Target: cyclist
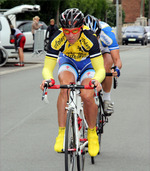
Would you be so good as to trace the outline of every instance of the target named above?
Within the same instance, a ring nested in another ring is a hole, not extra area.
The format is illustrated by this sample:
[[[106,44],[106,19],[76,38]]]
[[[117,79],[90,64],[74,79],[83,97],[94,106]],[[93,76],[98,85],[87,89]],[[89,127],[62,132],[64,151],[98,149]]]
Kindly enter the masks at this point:
[[[84,19],[84,15],[79,9],[75,8],[71,8],[64,11],[60,16],[60,23],[62,27],[57,31],[54,34],[50,40],[49,47],[45,59],[44,67],[42,72],[44,79],[40,87],[43,91],[45,81],[50,79],[51,81],[50,86],[55,83],[53,76],[53,71],[59,54],[59,64],[58,77],[60,84],[68,84],[71,82],[75,82],[78,78],[80,71],[80,80],[82,85],[86,85],[90,83],[91,86],[94,86],[91,80],[95,80],[95,85],[98,91],[102,88],[100,83],[104,80],[105,76],[105,70],[104,65],[103,58],[101,54],[98,41],[95,35],[90,31],[88,27],[83,25]],[[97,111],[98,110],[94,100],[94,90],[87,90],[82,89],[81,92],[81,97],[84,104],[84,113],[86,114],[86,118],[89,126],[88,133],[88,151],[91,156],[96,156],[99,151],[99,147],[98,138],[95,125],[96,125]],[[61,89],[58,98],[57,104],[58,116],[58,120],[59,130],[54,149],[57,152],[62,152],[64,139],[65,130],[66,116],[65,110],[67,99],[67,90]]]
[[[13,27],[15,26],[11,25],[10,28],[11,26],[11,35],[15,36],[13,37],[15,38],[11,40],[11,43],[15,43],[15,47],[17,51],[18,49],[19,59],[19,63],[13,65],[16,65],[14,66],[24,67],[24,55],[23,51],[26,40],[26,38],[20,30]]]
[[[97,34],[100,47],[104,60],[104,64],[106,72],[112,72],[113,72],[114,76],[120,77],[120,70],[122,66],[122,64],[119,53],[119,46],[118,44],[114,33],[113,30],[107,23],[100,21],[96,18],[95,17],[88,14],[85,18],[85,25],[86,25]],[[111,101],[111,95],[110,95],[112,83],[112,77],[106,77],[103,82],[102,84],[103,92],[104,108],[105,114],[112,114],[114,111],[113,107],[113,103]],[[115,68],[114,66],[116,72],[114,72],[114,69],[111,71],[112,65],[114,64]]]

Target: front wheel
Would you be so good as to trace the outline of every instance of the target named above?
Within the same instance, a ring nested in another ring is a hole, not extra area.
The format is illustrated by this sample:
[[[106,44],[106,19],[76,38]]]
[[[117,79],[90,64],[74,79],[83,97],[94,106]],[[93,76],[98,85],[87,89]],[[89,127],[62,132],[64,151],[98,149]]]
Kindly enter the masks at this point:
[[[76,170],[77,165],[76,156],[76,150],[75,137],[74,122],[73,112],[71,108],[69,111],[68,109],[67,116],[66,126],[65,137],[65,171],[71,171],[69,170],[73,171]],[[77,159],[78,161],[78,158]]]
[[[80,130],[80,143],[83,144],[87,141],[87,133],[86,124],[83,119],[81,123],[82,126]],[[79,155],[79,160],[77,162],[79,167],[81,171],[84,171],[85,159],[85,155],[87,151],[86,146],[87,148],[87,144],[82,150],[80,157]],[[79,126],[80,128],[80,125]]]

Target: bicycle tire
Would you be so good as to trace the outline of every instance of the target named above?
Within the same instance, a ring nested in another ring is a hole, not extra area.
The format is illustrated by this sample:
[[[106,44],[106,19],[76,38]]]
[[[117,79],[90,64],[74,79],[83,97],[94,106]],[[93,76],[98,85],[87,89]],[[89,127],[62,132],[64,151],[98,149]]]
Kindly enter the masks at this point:
[[[74,125],[74,119],[73,114],[72,116],[73,110],[71,109],[69,109],[67,113],[66,129],[65,134],[65,171],[69,171],[71,170],[73,171],[76,166],[75,161],[76,163],[75,159],[76,161],[76,151],[73,150],[76,148],[75,145],[75,137],[74,126],[71,126],[71,124]]]
[[[94,157],[91,157],[91,163],[94,164],[95,164],[95,162]]]
[[[103,130],[103,120],[102,111],[101,107],[99,108],[98,109],[97,122],[97,129],[98,131],[97,132],[99,141],[99,145],[100,149],[99,147],[99,153],[97,154],[100,154],[101,150],[101,142]]]
[[[96,126],[97,132],[99,143],[99,150],[98,155],[100,155],[101,149],[101,141],[103,130],[103,120],[102,109],[103,111],[102,104],[102,100],[100,96],[99,97],[99,103],[97,117]],[[91,163],[94,164],[95,164],[95,162],[94,157],[91,157]]]
[[[98,108],[97,121],[96,125],[98,138],[99,144],[99,150],[98,155],[100,155],[101,145],[101,132],[102,124],[101,120],[102,122],[101,108]],[[91,163],[94,164],[95,164],[95,161],[93,156],[91,156]]]
[[[80,168],[80,170],[84,171],[85,159],[85,157],[86,151],[85,146],[82,150],[81,156],[79,156],[79,162],[77,159],[77,164],[80,165],[81,170]],[[82,127],[80,131],[81,131],[82,137],[83,139],[87,139],[87,135],[84,121],[82,119]],[[82,143],[81,141],[80,143]]]

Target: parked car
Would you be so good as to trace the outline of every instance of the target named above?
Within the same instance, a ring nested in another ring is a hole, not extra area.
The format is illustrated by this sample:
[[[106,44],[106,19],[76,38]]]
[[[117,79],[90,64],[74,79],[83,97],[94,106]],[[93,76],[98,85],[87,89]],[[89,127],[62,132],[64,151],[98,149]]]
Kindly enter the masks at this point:
[[[148,39],[149,44],[150,42],[150,26],[145,26],[145,29],[147,33]]]
[[[16,14],[25,12],[26,11],[32,12],[33,11],[35,12],[40,10],[40,6],[38,5],[21,5],[10,9],[3,13],[0,13],[0,47],[4,48],[5,52],[6,51],[8,58],[18,58],[18,54],[15,49],[14,44],[12,44],[10,43],[11,33],[10,25],[13,24],[15,28],[16,26]],[[5,58],[2,52],[0,54],[0,66],[3,66],[6,62],[6,56]]]
[[[128,45],[128,43],[141,43],[141,45],[147,45],[148,41],[147,33],[144,27],[142,26],[128,26],[125,30],[123,35],[122,38],[122,42],[123,46],[124,44]]]
[[[34,21],[28,20],[24,21],[18,21],[16,22],[17,26],[18,29],[24,34],[26,38],[26,42],[24,48],[27,49],[29,48],[33,48],[33,36],[31,30],[32,26],[32,22]],[[39,24],[42,24],[42,27],[41,25],[40,30],[44,30],[44,34],[43,41],[44,41],[46,31],[47,27],[47,26],[44,22],[40,21],[39,20]]]

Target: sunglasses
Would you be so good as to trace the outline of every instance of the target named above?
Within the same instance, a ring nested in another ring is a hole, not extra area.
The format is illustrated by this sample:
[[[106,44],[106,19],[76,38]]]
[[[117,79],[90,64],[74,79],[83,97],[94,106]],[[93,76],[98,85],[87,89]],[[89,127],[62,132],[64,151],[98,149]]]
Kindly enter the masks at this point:
[[[75,28],[71,30],[64,28],[63,27],[63,32],[66,34],[71,34],[69,33],[76,34],[80,31],[81,27],[78,28]]]

